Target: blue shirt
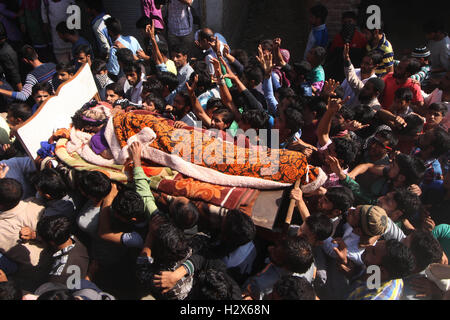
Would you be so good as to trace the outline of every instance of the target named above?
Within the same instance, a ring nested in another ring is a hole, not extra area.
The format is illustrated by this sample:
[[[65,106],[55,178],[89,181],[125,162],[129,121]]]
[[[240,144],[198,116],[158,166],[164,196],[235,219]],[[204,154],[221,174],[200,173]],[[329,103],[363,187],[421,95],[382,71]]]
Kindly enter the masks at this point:
[[[120,35],[117,40],[117,41],[121,42],[124,46],[132,51],[135,56],[138,50],[142,50],[142,49],[138,41],[132,36],[124,36]],[[118,75],[120,71],[120,68],[116,54],[117,50],[119,50],[115,47],[112,47],[110,51],[109,60],[107,64],[108,73],[109,72],[115,75]]]

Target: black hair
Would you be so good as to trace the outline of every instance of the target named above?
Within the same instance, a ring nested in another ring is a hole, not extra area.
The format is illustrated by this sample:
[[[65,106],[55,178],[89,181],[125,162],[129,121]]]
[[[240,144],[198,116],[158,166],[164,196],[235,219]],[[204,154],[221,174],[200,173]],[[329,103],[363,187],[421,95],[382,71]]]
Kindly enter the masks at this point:
[[[433,148],[432,156],[436,158],[440,157],[445,154],[447,153],[450,148],[450,135],[446,130],[441,127],[435,127],[437,128],[433,128],[432,132],[434,133],[434,138],[432,142],[430,144]]]
[[[53,242],[55,246],[61,245],[68,241],[72,234],[73,228],[73,223],[68,217],[61,215],[56,215],[54,216],[45,216],[40,219],[37,225],[36,231],[40,238],[41,238],[48,243]]]
[[[234,49],[231,51],[231,55],[237,59],[244,67],[244,68],[248,66],[249,60],[249,59],[248,55],[246,51],[242,49]]]
[[[373,85],[379,94],[383,93],[385,87],[385,83],[383,79],[375,77],[376,78],[371,78],[366,82],[366,86],[369,83],[373,84]]]
[[[32,91],[32,96],[33,96],[39,92],[37,91],[44,91],[52,95],[54,94],[53,88],[50,84],[49,82],[41,82],[43,83],[38,83],[33,86]]]
[[[435,103],[431,104],[428,108],[428,111],[432,111],[441,112],[444,118],[447,113],[448,109],[446,104],[442,102],[437,102],[439,103]]]
[[[59,72],[67,72],[68,74],[72,74],[72,75],[76,73],[76,69],[74,65],[70,63],[62,62],[61,62],[56,65],[56,71]]]
[[[355,112],[353,108],[347,105],[348,106],[344,106],[336,113],[346,120],[354,120],[355,114]]]
[[[189,229],[194,227],[197,223],[199,218],[199,212],[196,206],[190,201],[186,203],[180,202],[176,202],[174,207],[170,207],[173,211],[171,216],[173,220],[174,225],[183,230]]]
[[[84,53],[87,57],[88,55],[92,57],[93,57],[93,53],[91,47],[89,45],[85,44],[84,45],[80,45],[76,47],[74,54],[75,57],[79,55],[80,53]]]
[[[123,86],[120,86],[119,83],[110,83],[112,84],[108,84],[105,88],[105,92],[109,90],[114,92],[116,94],[122,97],[125,95],[124,91],[123,90]]]
[[[0,203],[2,207],[2,211],[7,211],[17,206],[21,200],[23,195],[23,189],[21,184],[17,180],[9,178],[0,179]]]
[[[207,103],[206,108],[206,110],[209,110],[214,108],[218,109],[222,108],[226,108],[226,106],[225,106],[220,98],[210,98]]]
[[[166,107],[166,103],[165,100],[156,94],[152,92],[151,91],[145,99],[145,102],[148,104],[154,103],[155,108],[158,112],[162,113],[164,112]]]
[[[405,185],[419,184],[424,175],[426,167],[425,168],[424,162],[420,159],[416,157],[400,153],[396,156],[395,160],[398,165],[400,170],[399,174],[403,175],[405,178]]]
[[[281,101],[285,98],[292,98],[296,99],[297,97],[297,96],[295,92],[292,88],[285,87],[281,87],[276,90],[277,95],[278,93],[279,101]]]
[[[284,275],[275,283],[273,287],[273,291],[279,296],[280,300],[315,300],[316,296],[313,286],[308,282],[305,278],[291,275]]]
[[[411,251],[407,246],[400,242],[396,240],[387,240],[386,243],[386,254],[382,260],[382,265],[387,271],[391,279],[398,279],[403,278],[408,276],[412,273],[416,266],[415,259]]]
[[[324,115],[327,109],[327,104],[321,97],[317,96],[312,96],[314,97],[305,97],[305,106],[312,112],[316,112],[317,116],[316,118],[319,119]]]
[[[388,141],[388,145],[390,148],[394,148],[396,147],[398,143],[398,139],[396,136],[392,131],[388,130],[381,130],[376,133],[376,136],[380,136],[381,139],[386,140]]]
[[[260,44],[263,50],[272,51],[273,49],[273,40],[269,39],[265,39],[260,42]]]
[[[238,210],[231,210],[226,214],[224,225],[222,231],[223,234],[229,247],[235,249],[251,241],[255,238],[256,234],[256,228],[252,220],[249,216],[242,212]]]
[[[428,267],[431,263],[440,263],[443,255],[443,250],[439,242],[433,235],[430,231],[418,229],[412,233],[411,237],[412,237],[411,241],[410,248],[415,258],[416,264],[417,269],[421,271]]]
[[[136,29],[143,29],[145,30],[148,25],[152,25],[152,19],[146,16],[141,16],[136,22]]]
[[[311,49],[311,50],[314,55],[318,61],[318,64],[321,65],[325,62],[326,54],[326,49],[322,47],[318,46]]]
[[[328,15],[328,10],[324,5],[318,4],[310,8],[310,13],[314,16],[321,19],[323,25],[324,22],[325,23],[326,20]]]
[[[256,129],[267,129],[268,127],[270,117],[269,116],[266,112],[256,109],[251,109],[243,112],[241,118],[243,122],[249,124],[251,128]]]
[[[172,54],[176,54],[181,53],[183,55],[184,55],[188,56],[189,52],[187,46],[181,44],[177,44],[179,45],[176,45],[171,48],[171,52]]]
[[[169,53],[169,48],[167,42],[163,41],[158,41],[157,44],[161,54],[165,57],[167,57]]]
[[[214,34],[212,31],[213,30],[204,29],[200,29],[198,33],[198,41],[204,40],[211,41]],[[212,32],[209,32],[210,31]]]
[[[179,261],[185,258],[188,254],[190,250],[186,240],[183,232],[170,223],[165,223],[160,226],[155,233],[153,242],[152,243],[152,255],[156,263],[162,266],[172,267]]]
[[[223,121],[226,125],[230,125],[235,119],[234,115],[232,111],[225,107],[224,108],[220,108],[213,111],[213,115],[222,115],[223,117]]]
[[[122,30],[122,26],[120,20],[116,18],[112,17],[109,17],[105,22],[107,29],[112,35],[117,36],[121,34]]]
[[[413,99],[413,92],[408,88],[400,88],[395,91],[395,98],[400,100],[402,101],[411,102]]]
[[[415,136],[419,133],[423,131],[424,126],[424,122],[423,118],[415,114],[409,114],[403,118],[407,125],[407,126],[399,130],[399,133],[403,135],[410,136]]]
[[[376,111],[371,107],[367,105],[360,105],[360,104],[353,107],[354,114],[354,118],[353,119],[361,123],[362,124],[370,124],[374,118],[376,114]]]
[[[117,60],[121,63],[125,65],[133,63],[135,61],[134,58],[133,52],[130,49],[126,48],[121,48],[116,51]]]
[[[371,51],[366,55],[366,56],[370,57],[374,66],[377,66],[381,64],[383,60],[383,55],[379,52],[375,50]]]
[[[57,300],[68,301],[77,300],[74,296],[72,290],[66,289],[56,289],[58,290],[53,290],[45,292],[39,296],[37,300]]]
[[[421,205],[421,201],[419,196],[405,188],[399,188],[395,190],[394,199],[397,204],[397,209],[403,212],[402,218],[406,218],[408,219],[419,211]]]
[[[332,235],[333,229],[333,225],[330,219],[325,215],[321,213],[317,213],[317,214],[312,215],[307,218],[304,223],[308,226],[309,230],[314,234],[317,241],[322,241],[328,238]]]
[[[233,300],[233,281],[223,270],[217,269],[209,268],[200,272],[197,279],[198,283],[199,289],[197,293],[196,299],[201,300]]]
[[[99,13],[103,11],[104,11],[103,1],[101,0],[85,0],[84,3],[86,4],[87,8],[92,9]]]
[[[413,75],[417,73],[421,70],[421,64],[419,60],[415,58],[409,57],[407,57],[403,59],[408,61],[408,64],[405,71],[411,75]]]
[[[67,25],[66,21],[62,21],[56,25],[56,31],[64,35],[66,34],[73,35],[77,34],[77,33],[76,29],[69,29],[67,26]]]
[[[288,129],[290,129],[291,133],[294,134],[304,125],[303,115],[301,110],[299,108],[298,104],[292,103],[286,108],[284,112],[285,112],[286,125]]]
[[[249,66],[244,70],[244,74],[246,78],[250,81],[254,81],[256,85],[262,82],[264,77],[264,74],[260,66]]]
[[[110,192],[112,187],[110,179],[103,173],[98,171],[77,171],[75,175],[76,182],[79,189],[85,194],[91,196],[96,199],[100,200],[107,196]]]
[[[168,86],[169,91],[171,92],[177,88],[179,84],[177,76],[170,72],[159,72],[157,75],[158,80],[164,85],[162,86]]]
[[[347,11],[342,14],[342,20],[345,19],[349,18],[351,19],[355,19],[353,20],[357,21],[357,14],[353,11]]]
[[[33,61],[38,59],[38,55],[37,53],[32,46],[28,45],[24,45],[21,50],[21,54],[23,58],[28,60]]]
[[[91,69],[93,74],[98,74],[102,71],[107,70],[107,65],[106,61],[105,61],[101,59],[96,58],[92,63]]]
[[[299,75],[302,75],[306,77],[311,71],[312,70],[312,66],[311,65],[308,61],[304,60],[305,61],[298,62],[294,62],[293,64],[293,68],[295,72]]]
[[[137,222],[143,222],[146,216],[145,211],[144,202],[142,198],[136,191],[123,189],[119,191],[112,204],[111,209],[118,215],[129,221],[133,218],[135,218]]]
[[[68,191],[68,188],[64,181],[59,172],[52,168],[45,168],[45,169],[36,174],[31,180],[34,185],[36,189],[44,194],[48,194],[52,200],[59,200],[66,196]]]
[[[196,75],[198,75],[198,79],[197,88],[199,88],[203,87],[205,89],[201,93],[210,89],[214,87],[214,85],[212,82],[210,73],[206,63],[203,61],[199,61],[192,65],[194,71],[191,75],[189,80],[189,84],[192,85],[193,82]],[[200,92],[196,92],[198,96]]]
[[[29,105],[28,105],[24,103],[12,103],[8,109],[8,113],[11,113],[11,116],[17,119],[20,118],[24,121],[28,120],[32,115],[32,111]]]
[[[135,72],[138,78],[138,81],[140,81],[142,73],[141,65],[139,62],[135,61],[133,61],[133,62],[129,64],[125,64],[123,67],[123,72],[126,74],[130,73]]]
[[[297,237],[287,237],[282,241],[282,245],[284,249],[285,256],[284,265],[289,271],[297,273],[302,274],[309,270],[313,262],[313,258],[312,249],[309,243],[304,238],[295,236]]]
[[[147,93],[152,93],[158,96],[162,97],[164,89],[164,86],[161,81],[155,78],[148,78],[143,84],[142,92]]]
[[[333,143],[335,147],[335,149],[336,155],[338,159],[343,161],[345,167],[350,166],[354,161],[356,157],[357,153],[356,146],[354,142],[352,140],[344,138],[332,138]]]
[[[23,294],[22,290],[15,281],[7,281],[5,282],[0,282],[0,301],[22,300]]]
[[[332,187],[327,189],[327,191],[325,195],[329,201],[333,203],[333,209],[337,209],[344,213],[350,208],[353,206],[355,199],[353,193],[349,188],[345,187]]]
[[[435,33],[440,32],[445,33],[445,27],[444,22],[440,19],[433,18],[433,19],[428,20],[423,26],[423,31],[426,33],[424,34]]]

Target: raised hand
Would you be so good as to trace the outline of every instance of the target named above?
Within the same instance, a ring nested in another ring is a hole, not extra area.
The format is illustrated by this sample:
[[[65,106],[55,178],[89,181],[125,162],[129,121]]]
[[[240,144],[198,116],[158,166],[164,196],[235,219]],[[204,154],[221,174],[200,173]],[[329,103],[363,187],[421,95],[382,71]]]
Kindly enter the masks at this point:
[[[226,58],[229,54],[230,56],[231,49],[230,51],[230,47],[226,44],[224,44],[223,53],[223,54]]]
[[[344,265],[346,265],[348,261],[347,254],[348,250],[346,245],[342,238],[337,238],[335,239],[331,242],[338,245],[338,247],[337,248],[333,248],[334,252],[336,253],[338,262]]]
[[[155,39],[155,28],[153,24],[153,21],[152,23],[146,26],[146,33],[151,39]]]
[[[198,79],[199,79],[198,75],[199,74],[195,75],[192,85],[189,85],[188,81],[187,83],[186,81],[186,86],[188,93],[191,97],[194,96],[195,96],[195,91],[197,87]]]
[[[214,68],[216,75],[217,76],[221,76],[222,74],[221,64],[220,64],[219,60],[215,59],[216,58],[211,58],[211,60],[210,60],[214,67]]]
[[[345,130],[352,131],[357,131],[367,127],[371,125],[370,124],[366,124],[364,125],[359,122],[355,120],[352,121],[344,123],[343,127]]]
[[[129,154],[133,161],[134,162],[134,166],[137,167],[141,166],[141,160],[142,144],[138,141],[136,141],[132,143],[128,150]]]
[[[342,100],[340,99],[335,99],[330,98],[328,104],[328,110],[329,110],[334,114],[336,114],[342,108],[343,104]]]
[[[345,179],[345,175],[344,171],[343,171],[338,159],[334,157],[330,156],[328,156],[325,160],[325,161],[328,165],[331,171],[332,171],[337,175],[338,175],[341,180]]]
[[[329,79],[328,81],[325,81],[322,91],[321,95],[327,97],[333,96],[335,93],[336,88],[341,84],[337,81],[333,79]]]
[[[303,200],[303,193],[300,188],[295,188],[291,191],[290,198],[296,200],[297,202]]]
[[[213,37],[212,36],[212,41],[208,41],[208,42],[211,46],[214,51],[217,55],[221,55],[220,49],[220,45],[221,43],[217,36]]]
[[[350,45],[351,44],[348,43],[344,44],[344,48],[343,53],[344,60],[345,60],[349,61],[350,59],[349,53],[350,49]]]

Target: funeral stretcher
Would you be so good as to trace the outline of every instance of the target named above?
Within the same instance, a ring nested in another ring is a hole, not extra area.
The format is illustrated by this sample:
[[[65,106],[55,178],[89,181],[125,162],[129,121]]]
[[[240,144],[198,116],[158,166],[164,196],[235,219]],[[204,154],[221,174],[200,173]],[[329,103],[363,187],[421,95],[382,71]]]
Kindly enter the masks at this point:
[[[240,147],[222,139],[219,135],[213,135],[209,130],[190,128],[180,130],[175,128],[172,121],[150,114],[122,112],[111,115],[104,131],[113,159],[107,160],[89,150],[89,137],[71,127],[71,117],[84,105],[94,97],[98,97],[97,89],[88,65],[83,65],[72,80],[63,84],[58,90],[57,95],[44,103],[38,110],[36,114],[18,129],[18,137],[30,157],[36,159],[41,142],[47,142],[50,137],[57,137],[54,159],[71,170],[99,170],[116,182],[129,183],[132,179],[131,167],[128,161],[128,146],[134,141],[139,140],[143,145],[142,157],[144,161],[144,170],[151,180],[150,186],[160,204],[165,204],[172,196],[184,196],[192,200],[204,215],[224,216],[228,210],[239,209],[252,217],[256,225],[266,229],[273,230],[278,226],[289,205],[288,189],[297,182],[305,192],[313,191],[321,186],[326,180],[326,176],[320,168],[309,166],[303,153],[286,150],[276,150]]]

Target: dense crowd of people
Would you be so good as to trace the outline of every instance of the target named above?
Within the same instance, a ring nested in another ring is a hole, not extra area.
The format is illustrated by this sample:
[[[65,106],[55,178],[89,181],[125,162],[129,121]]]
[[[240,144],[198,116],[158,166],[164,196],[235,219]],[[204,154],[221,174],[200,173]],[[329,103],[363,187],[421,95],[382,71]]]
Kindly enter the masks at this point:
[[[327,8],[319,3],[309,8],[311,30],[303,57],[292,57],[282,37],[264,40],[251,52],[231,47],[223,35],[202,26],[190,0],[142,0],[142,18],[135,22],[144,42],[123,33],[120,20],[106,13],[101,0],[83,1],[95,41],[91,43],[66,23],[68,6],[76,2],[68,0],[0,1],[0,147],[0,300],[112,300],[116,299],[179,300],[351,300],[450,299],[450,273],[447,261],[450,254],[450,202],[450,41],[443,24],[434,18],[424,23],[422,36],[418,34],[409,55],[399,56],[384,29],[359,28],[357,12],[345,12],[342,16],[342,30],[332,39],[328,39]],[[103,159],[112,159],[104,129],[110,116],[121,113],[145,111],[174,121],[174,127],[215,129],[234,141],[243,136],[247,149],[258,144],[260,130],[278,130],[279,142],[268,140],[268,145],[304,153],[309,163],[324,170],[328,181],[313,193],[304,193],[301,187],[293,187],[289,197],[295,202],[294,222],[274,239],[263,235],[248,214],[232,209],[216,223],[208,222],[188,198],[175,196],[164,206],[157,204],[141,159],[142,143],[134,142],[129,149],[134,184],[119,185],[99,171],[74,171],[70,178],[55,156],[55,137],[41,144],[38,157],[52,159],[42,164],[29,158],[17,135],[17,130],[85,64],[89,64],[101,99],[88,102],[72,118],[74,128],[92,135],[88,146]],[[250,139],[243,132],[256,130],[257,136]]]

